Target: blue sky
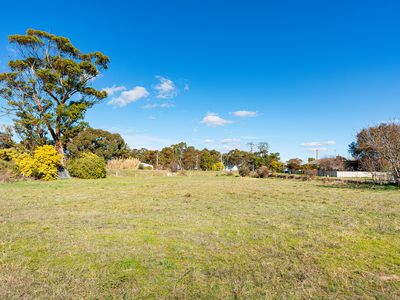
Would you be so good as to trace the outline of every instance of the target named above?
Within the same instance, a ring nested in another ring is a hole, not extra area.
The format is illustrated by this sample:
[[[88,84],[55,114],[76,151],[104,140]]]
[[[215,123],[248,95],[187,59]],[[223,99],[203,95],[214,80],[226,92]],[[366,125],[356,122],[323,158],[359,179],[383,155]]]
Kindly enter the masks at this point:
[[[91,126],[121,133],[132,147],[161,148],[175,142],[185,141],[199,148],[207,147],[225,151],[235,147],[246,149],[248,142],[268,141],[272,152],[280,152],[284,161],[292,157],[306,158],[312,155],[312,148],[320,148],[323,156],[338,154],[348,156],[347,147],[359,129],[379,121],[400,119],[400,2],[396,1],[215,1],[72,1],[8,1],[2,4],[0,25],[0,71],[4,71],[9,54],[7,39],[8,34],[22,33],[28,28],[40,29],[68,37],[82,51],[100,51],[111,57],[110,68],[92,84],[99,89],[114,87],[115,93],[88,113],[87,118]],[[10,122],[3,118],[0,123]]]

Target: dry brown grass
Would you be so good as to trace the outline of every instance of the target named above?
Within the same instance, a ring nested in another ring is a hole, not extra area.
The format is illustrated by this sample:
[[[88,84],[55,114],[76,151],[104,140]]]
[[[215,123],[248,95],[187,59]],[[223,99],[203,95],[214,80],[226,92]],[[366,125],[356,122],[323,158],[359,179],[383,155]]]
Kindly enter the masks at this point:
[[[107,168],[110,170],[137,170],[140,164],[140,162],[138,159],[134,158],[130,158],[126,159],[114,159],[107,162]]]

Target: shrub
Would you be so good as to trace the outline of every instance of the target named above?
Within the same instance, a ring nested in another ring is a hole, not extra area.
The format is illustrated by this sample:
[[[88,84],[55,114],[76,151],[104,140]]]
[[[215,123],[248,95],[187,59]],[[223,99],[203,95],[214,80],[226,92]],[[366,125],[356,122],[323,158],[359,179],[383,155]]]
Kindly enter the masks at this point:
[[[96,155],[92,153],[83,153],[80,157],[70,160],[67,165],[67,168],[71,175],[71,176],[80,178],[85,179],[90,179],[105,178],[107,172],[105,163],[103,159]]]
[[[179,165],[175,163],[171,163],[169,166],[170,171],[174,173],[180,171],[178,170],[182,170],[181,169]]]
[[[16,167],[15,162],[13,161],[0,160],[0,182],[11,182],[18,178],[18,171]]]
[[[31,177],[34,171],[34,159],[30,154],[26,153],[21,153],[23,154],[19,154],[14,160],[18,170],[20,174],[24,176],[25,177]]]
[[[211,170],[214,171],[223,171],[224,169],[224,164],[222,162],[218,162],[214,164],[213,163]]]
[[[61,167],[61,156],[57,152],[54,146],[45,145],[35,148],[33,160],[34,158],[33,171],[34,175],[39,179],[42,179],[47,181],[57,179],[58,175],[58,168]]]
[[[9,148],[7,149],[1,149],[0,152],[0,160],[9,161],[10,161],[16,158],[17,154],[17,151],[15,149],[11,149]]]
[[[264,166],[262,166],[256,170],[256,173],[259,178],[267,178],[269,174],[269,170],[268,167]]]
[[[246,164],[242,164],[244,165],[240,166],[239,171],[239,175],[243,177],[249,176],[250,172],[250,170]]]
[[[273,172],[277,172],[279,173],[283,171],[284,165],[282,162],[276,161],[272,161],[270,164],[270,168],[271,168]]]
[[[314,169],[312,170],[304,170],[304,173],[308,179],[314,179],[316,178],[318,174],[318,170]]]
[[[126,159],[114,159],[107,162],[107,168],[110,169],[114,170],[129,169],[135,170],[139,168],[140,162],[138,159],[134,158],[130,158]]]

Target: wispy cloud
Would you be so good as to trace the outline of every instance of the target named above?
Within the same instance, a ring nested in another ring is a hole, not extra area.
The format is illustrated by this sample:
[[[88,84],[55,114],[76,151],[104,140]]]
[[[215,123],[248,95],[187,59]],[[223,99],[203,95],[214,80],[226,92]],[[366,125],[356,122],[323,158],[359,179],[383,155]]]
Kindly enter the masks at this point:
[[[134,88],[133,89],[124,91],[117,97],[112,98],[108,103],[109,104],[115,106],[123,107],[129,104],[137,101],[143,98],[149,97],[149,93],[144,87],[138,86]]]
[[[190,87],[188,83],[185,83],[183,89],[185,92],[189,91],[190,89]]]
[[[209,113],[202,119],[201,123],[202,123],[210,127],[224,126],[225,125],[232,123],[232,121],[221,118],[218,114],[214,113]]]
[[[124,86],[120,86],[114,85],[111,87],[103,88],[102,91],[106,91],[108,96],[111,96],[119,92],[125,91],[126,89],[126,87]]]
[[[206,139],[205,138],[204,143],[209,144],[211,144],[215,141],[211,139]]]
[[[155,77],[160,81],[157,85],[153,86],[157,93],[156,98],[163,99],[170,99],[176,97],[178,93],[178,91],[173,81],[165,77],[159,75]]]
[[[226,138],[221,140],[222,148],[224,150],[229,151],[235,149],[239,149],[241,146],[241,140],[237,138]]]
[[[257,116],[258,113],[255,111],[240,110],[238,111],[232,112],[231,114],[237,117],[240,117],[244,118],[249,117],[253,117]]]
[[[329,146],[336,145],[336,141],[330,140],[329,141],[315,142],[306,142],[301,144],[301,146],[306,147],[314,147]]]
[[[225,144],[240,143],[240,139],[232,138],[226,138],[220,141],[222,142],[220,143]]]
[[[144,109],[148,109],[161,108],[170,108],[175,107],[175,104],[170,102],[165,102],[167,103],[149,103],[141,107]]]

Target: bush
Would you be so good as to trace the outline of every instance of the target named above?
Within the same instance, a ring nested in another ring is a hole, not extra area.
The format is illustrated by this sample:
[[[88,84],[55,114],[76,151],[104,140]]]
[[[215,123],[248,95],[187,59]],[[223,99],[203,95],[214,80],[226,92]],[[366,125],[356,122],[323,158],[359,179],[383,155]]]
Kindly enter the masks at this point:
[[[51,180],[57,179],[58,175],[58,168],[62,166],[61,161],[61,157],[56,151],[55,147],[48,145],[44,145],[46,146],[41,146],[36,148],[34,152],[34,158],[33,156],[34,161],[33,168],[34,168],[33,172],[36,178],[46,180],[46,181]]]
[[[30,154],[26,153],[21,153],[23,154],[19,154],[14,160],[18,170],[20,174],[24,176],[25,177],[31,177],[34,171],[34,159]]]
[[[10,148],[8,149],[1,149],[0,152],[0,160],[9,161],[10,161],[16,158],[17,154],[17,151],[14,149],[10,149]]]
[[[18,177],[18,173],[17,168],[14,161],[12,161],[0,160],[0,182],[13,182]]]
[[[269,175],[269,171],[268,167],[264,166],[262,166],[256,170],[257,177],[262,178],[267,178]]]
[[[67,167],[68,171],[70,172],[71,176],[80,178],[85,179],[92,179],[105,178],[107,173],[106,165],[103,159],[96,155],[92,153],[83,153],[79,158],[73,159],[68,162]]]
[[[239,175],[243,177],[246,177],[250,175],[250,170],[246,164],[242,164],[244,165],[240,166],[239,171]]]
[[[224,164],[222,162],[218,162],[214,164],[213,163],[211,170],[214,171],[223,171],[224,169]]]
[[[170,171],[174,173],[179,172],[177,171],[181,170],[180,166],[176,163],[171,163],[169,166]]]
[[[318,174],[318,170],[314,170],[316,169],[312,170],[304,170],[304,173],[308,179],[314,179],[316,178]]]

